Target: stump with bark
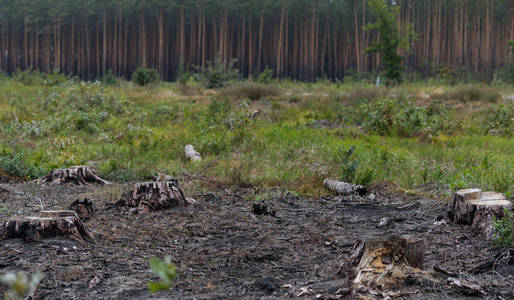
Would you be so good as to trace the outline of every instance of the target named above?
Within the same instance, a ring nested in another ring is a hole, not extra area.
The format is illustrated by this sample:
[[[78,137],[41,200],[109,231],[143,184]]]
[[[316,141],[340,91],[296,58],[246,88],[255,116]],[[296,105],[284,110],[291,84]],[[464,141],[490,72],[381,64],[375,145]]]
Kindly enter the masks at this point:
[[[339,273],[347,277],[354,293],[360,290],[374,289],[387,290],[393,287],[397,287],[404,284],[405,280],[415,278],[419,281],[431,281],[435,280],[428,272],[422,271],[424,260],[424,254],[425,248],[423,240],[407,235],[402,236],[393,236],[381,238],[377,238],[365,241],[360,241],[355,245],[351,255],[341,266]]]
[[[327,178],[323,182],[324,186],[329,190],[336,192],[339,195],[347,196],[356,193],[360,195],[366,194],[367,192],[366,188],[360,185],[357,185],[349,183],[339,181]]]
[[[97,176],[94,170],[89,167],[85,166],[77,166],[65,169],[54,170],[49,174],[41,179],[41,182],[46,183],[62,184],[65,183],[73,183],[77,185],[99,184],[102,185],[108,184],[110,183]]]
[[[478,189],[467,189],[465,190],[459,190],[454,194],[452,208],[449,214],[454,223],[470,225],[475,229],[479,230],[488,238],[490,238],[492,233],[492,228],[491,226],[493,217],[499,218],[503,218],[505,209],[509,210],[513,207],[511,203],[503,194],[492,192],[483,192]]]
[[[88,200],[88,199],[81,200],[77,199],[70,205],[69,210],[75,211],[81,220],[81,221],[85,222],[93,218],[94,216],[94,204],[93,202]]]
[[[25,217],[14,217],[7,220],[0,224],[0,240],[21,238],[26,241],[42,241],[43,239],[57,237],[65,237],[80,242],[93,239],[77,215],[74,211],[41,211],[37,216]]]
[[[11,191],[4,188],[0,187],[0,201],[4,201],[11,195]]]
[[[194,203],[193,199],[184,197],[184,194],[180,188],[176,179],[171,181],[161,182],[144,182],[135,184],[132,190],[124,194],[118,204],[121,205],[133,208],[137,208],[140,212],[145,213],[152,211],[171,208],[178,206],[187,206]]]

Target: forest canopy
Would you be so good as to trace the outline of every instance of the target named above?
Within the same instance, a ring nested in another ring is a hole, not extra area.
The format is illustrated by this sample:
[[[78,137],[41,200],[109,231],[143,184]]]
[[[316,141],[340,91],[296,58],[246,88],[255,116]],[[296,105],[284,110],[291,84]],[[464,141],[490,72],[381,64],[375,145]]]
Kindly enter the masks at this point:
[[[0,0],[0,69],[8,73],[31,68],[47,72],[54,71],[78,75],[91,80],[112,70],[118,76],[129,77],[138,66],[147,65],[158,70],[164,79],[174,78],[180,65],[187,67],[204,66],[218,54],[225,60],[235,58],[239,69],[246,75],[261,71],[267,67],[273,68],[277,76],[308,80],[313,80],[320,77],[337,78],[353,73],[380,69],[381,62],[378,54],[366,54],[365,50],[378,36],[373,32],[366,32],[364,26],[375,19],[366,0],[163,0]],[[509,53],[508,41],[514,39],[513,0],[401,0],[388,3],[400,7],[400,23],[411,23],[419,38],[413,42],[404,64],[408,70],[429,76],[446,67],[478,73],[490,78],[493,69],[502,66]]]

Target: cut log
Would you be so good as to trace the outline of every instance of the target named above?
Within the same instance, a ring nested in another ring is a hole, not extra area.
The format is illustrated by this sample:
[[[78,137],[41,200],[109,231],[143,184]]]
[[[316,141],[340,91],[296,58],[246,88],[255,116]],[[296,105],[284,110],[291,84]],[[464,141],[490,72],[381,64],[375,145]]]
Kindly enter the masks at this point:
[[[323,183],[326,188],[337,193],[339,195],[343,195],[345,196],[357,193],[360,195],[366,194],[367,192],[366,188],[362,186],[348,183],[335,180],[326,178]]]
[[[478,189],[458,190],[454,195],[452,209],[449,214],[454,223],[461,224],[471,225],[472,228],[480,230],[487,238],[491,238],[492,230],[491,224],[494,217],[499,218],[503,218],[505,209],[509,210],[512,209],[512,204],[503,194],[492,192],[483,192]]]
[[[81,220],[81,221],[85,222],[93,218],[94,216],[94,206],[93,202],[88,200],[89,199],[85,199],[82,201],[78,199],[77,199],[70,205],[69,210],[75,211]]]
[[[360,241],[356,244],[350,257],[341,265],[340,274],[346,275],[350,284],[350,281],[354,292],[361,290],[363,287],[386,290],[391,287],[397,287],[403,284],[407,278],[417,278],[424,281],[431,281],[435,280],[428,272],[422,271],[424,260],[424,254],[425,248],[423,240],[412,236],[405,235],[403,236],[393,236],[373,239],[366,241]]]
[[[187,206],[195,202],[192,198],[185,198],[184,194],[180,188],[176,179],[171,181],[163,182],[147,182],[134,184],[134,189],[124,194],[118,204],[129,207],[138,209],[143,213],[156,210],[166,209],[178,206]]]
[[[197,162],[202,160],[202,158],[200,154],[195,149],[193,145],[186,145],[185,148],[185,154],[188,159],[194,162]]]
[[[65,237],[80,242],[87,240],[92,240],[91,236],[77,215],[74,211],[41,211],[38,216],[26,217],[14,217],[7,220],[0,224],[0,240],[21,238],[27,241],[42,241],[43,239],[55,237]]]
[[[95,183],[102,185],[110,183],[106,181],[97,176],[94,170],[86,166],[76,166],[66,169],[54,170],[49,174],[41,179],[41,182],[46,183],[62,184],[65,183],[73,183],[77,185],[86,185]]]

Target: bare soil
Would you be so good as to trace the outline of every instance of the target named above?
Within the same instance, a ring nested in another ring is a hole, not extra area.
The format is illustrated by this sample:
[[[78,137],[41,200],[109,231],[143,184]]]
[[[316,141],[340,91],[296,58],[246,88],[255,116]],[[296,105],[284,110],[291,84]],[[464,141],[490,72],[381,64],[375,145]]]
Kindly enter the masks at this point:
[[[514,267],[507,264],[508,252],[491,248],[490,243],[468,227],[452,224],[447,218],[447,203],[441,200],[406,194],[387,184],[377,184],[369,188],[373,196],[352,195],[343,197],[328,195],[318,199],[301,198],[284,192],[271,199],[266,199],[264,203],[275,215],[256,215],[253,211],[253,203],[245,200],[246,195],[254,193],[250,188],[231,191],[221,188],[206,194],[191,195],[199,204],[143,214],[133,214],[130,210],[112,205],[130,185],[89,186],[79,187],[71,185],[41,185],[34,183],[1,184],[0,202],[7,212],[0,213],[0,222],[12,215],[31,215],[42,209],[68,209],[71,203],[78,199],[91,199],[95,206],[95,216],[84,224],[94,236],[95,243],[81,243],[61,238],[48,239],[38,243],[19,240],[0,240],[0,273],[14,271],[43,272],[45,276],[35,295],[35,299],[278,299],[286,298],[327,299],[355,299],[355,295],[349,294],[345,276],[338,273],[339,267],[350,254],[356,241],[391,234],[410,234],[424,239],[426,243],[424,270],[433,271],[435,267],[448,273],[433,272],[441,281],[437,284],[427,284],[421,281],[407,280],[404,285],[395,288],[400,299],[465,299],[472,297],[448,284],[447,277],[454,276],[479,285],[486,294],[479,297],[490,299],[514,299]],[[146,287],[147,282],[157,280],[148,266],[149,258],[170,256],[180,273],[169,291],[150,294]],[[377,227],[384,216],[390,225]],[[397,208],[413,202],[419,203],[401,210]],[[375,298],[382,299],[385,295],[378,293]]]

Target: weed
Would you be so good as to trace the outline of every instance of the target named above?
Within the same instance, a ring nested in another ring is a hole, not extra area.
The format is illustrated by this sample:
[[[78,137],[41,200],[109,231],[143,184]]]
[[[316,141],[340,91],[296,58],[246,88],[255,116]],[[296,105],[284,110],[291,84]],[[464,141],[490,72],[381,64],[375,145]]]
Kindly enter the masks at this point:
[[[357,178],[356,183],[363,186],[367,186],[371,184],[372,183],[374,178],[375,170],[371,168],[369,168],[365,170],[360,174],[359,174]]]
[[[494,247],[501,247],[506,248],[511,246],[512,242],[512,234],[513,226],[512,219],[513,213],[509,210],[505,209],[503,217],[499,219],[493,216],[492,229],[493,227],[493,233],[491,238],[491,242]]]
[[[170,257],[167,257],[163,260],[156,258],[152,258],[150,261],[150,267],[154,274],[160,278],[160,282],[148,282],[148,289],[153,293],[160,291],[167,290],[171,287],[172,282],[177,274],[177,270],[175,266],[171,262]]]
[[[36,290],[40,282],[43,277],[43,274],[39,272],[32,274],[29,277],[26,273],[20,272],[16,274],[14,273],[7,273],[1,276],[0,277],[0,281],[8,286],[8,291],[4,292],[4,298],[7,300],[20,300],[24,299],[31,294]]]

